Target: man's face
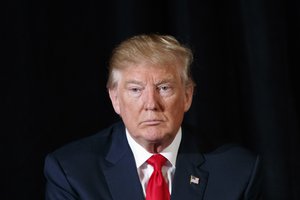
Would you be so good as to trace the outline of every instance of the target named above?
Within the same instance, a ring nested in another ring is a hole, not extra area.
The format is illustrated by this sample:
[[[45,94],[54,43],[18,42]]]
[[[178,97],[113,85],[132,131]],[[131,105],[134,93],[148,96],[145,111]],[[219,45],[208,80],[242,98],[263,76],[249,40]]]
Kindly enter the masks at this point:
[[[186,87],[181,79],[179,71],[175,66],[154,66],[153,64],[145,63],[129,66],[120,72],[119,80],[117,86],[113,89],[109,90],[111,101],[116,112],[120,115],[132,137],[141,145],[149,151],[156,151],[158,150],[153,150],[154,146],[161,146],[161,148],[167,147],[173,140],[182,122],[184,114],[189,108],[192,102],[193,86]]]

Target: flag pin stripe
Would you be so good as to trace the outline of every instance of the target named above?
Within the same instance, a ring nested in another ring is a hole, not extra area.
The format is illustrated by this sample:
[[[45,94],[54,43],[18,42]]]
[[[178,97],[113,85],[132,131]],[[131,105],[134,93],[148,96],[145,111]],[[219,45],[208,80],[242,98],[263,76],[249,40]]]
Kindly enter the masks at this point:
[[[199,180],[201,180],[199,178],[193,175],[191,175],[190,178],[190,184],[199,184]]]

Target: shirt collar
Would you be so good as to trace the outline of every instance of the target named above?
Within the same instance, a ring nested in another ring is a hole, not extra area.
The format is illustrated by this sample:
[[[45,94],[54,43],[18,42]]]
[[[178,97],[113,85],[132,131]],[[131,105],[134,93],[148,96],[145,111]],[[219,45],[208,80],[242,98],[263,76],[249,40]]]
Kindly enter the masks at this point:
[[[126,136],[130,147],[133,153],[135,160],[137,168],[138,168],[147,161],[147,160],[154,154],[150,153],[134,140],[126,128]],[[163,150],[160,154],[167,158],[170,163],[171,163],[175,168],[177,155],[180,143],[181,142],[182,132],[181,128],[180,128],[177,133],[174,139],[170,145]]]

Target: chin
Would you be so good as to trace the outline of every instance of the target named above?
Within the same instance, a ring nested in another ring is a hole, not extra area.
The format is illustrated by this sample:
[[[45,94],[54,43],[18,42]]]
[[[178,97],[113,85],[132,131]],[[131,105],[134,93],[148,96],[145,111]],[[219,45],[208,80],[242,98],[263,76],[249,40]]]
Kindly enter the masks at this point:
[[[148,131],[143,134],[143,137],[149,141],[153,142],[154,143],[160,143],[164,141],[169,137],[170,137],[167,133],[160,131],[162,130],[157,131],[156,129],[156,131],[150,130],[152,131]]]
[[[140,133],[142,134],[140,136],[150,141],[154,141],[159,140],[162,138],[163,138],[163,134],[159,131],[147,130]]]

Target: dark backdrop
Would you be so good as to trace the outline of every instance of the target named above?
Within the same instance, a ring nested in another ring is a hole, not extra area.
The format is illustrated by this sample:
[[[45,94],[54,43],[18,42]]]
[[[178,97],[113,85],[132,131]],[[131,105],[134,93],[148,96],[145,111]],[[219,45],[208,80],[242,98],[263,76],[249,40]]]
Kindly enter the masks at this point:
[[[43,199],[44,191],[43,164],[46,154],[66,143],[92,134],[118,120],[111,107],[105,88],[108,58],[113,47],[125,38],[141,33],[151,33],[172,34],[192,48],[195,54],[192,70],[197,86],[196,92],[191,110],[187,114],[185,122],[198,127],[199,133],[217,144],[226,141],[238,142],[263,156],[264,178],[264,199],[277,200],[300,199],[299,170],[300,166],[298,149],[299,141],[299,80],[300,6],[297,0],[234,0],[228,1],[206,0],[101,0],[70,1],[18,0],[1,1],[1,18],[5,20],[1,25],[1,46],[4,51],[1,57],[1,82],[4,89],[1,93],[2,106],[1,135],[1,199]]]

